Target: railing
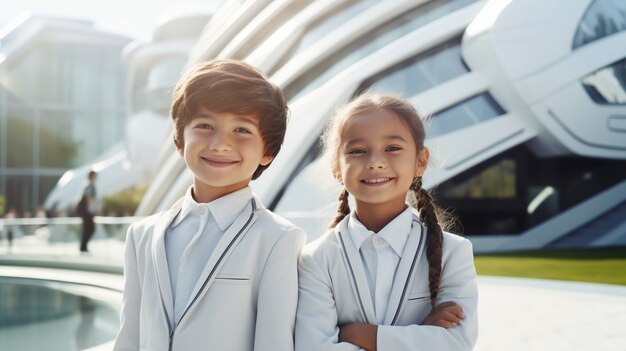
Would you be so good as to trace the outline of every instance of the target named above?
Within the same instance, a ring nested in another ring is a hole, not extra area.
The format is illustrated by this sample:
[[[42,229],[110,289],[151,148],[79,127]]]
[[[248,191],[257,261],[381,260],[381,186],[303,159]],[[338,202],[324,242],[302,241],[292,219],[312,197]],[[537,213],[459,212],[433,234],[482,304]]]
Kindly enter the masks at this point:
[[[123,252],[126,233],[128,226],[144,217],[114,217],[94,216],[95,230],[88,244],[89,253],[81,253],[79,249],[82,233],[82,219],[78,217],[32,218],[6,218],[0,219],[0,264],[40,266],[69,267],[79,269],[120,272],[123,264]]]

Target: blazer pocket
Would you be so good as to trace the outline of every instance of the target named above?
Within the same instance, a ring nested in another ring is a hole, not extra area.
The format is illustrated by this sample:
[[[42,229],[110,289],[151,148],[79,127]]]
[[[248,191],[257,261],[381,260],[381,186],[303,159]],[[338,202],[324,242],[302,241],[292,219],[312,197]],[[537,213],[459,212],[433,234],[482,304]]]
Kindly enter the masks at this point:
[[[417,293],[410,293],[407,299],[405,307],[401,315],[401,318],[398,325],[419,324],[423,321],[426,316],[430,313],[431,309],[431,301],[429,292],[421,292]]]
[[[217,275],[214,282],[216,283],[227,284],[245,285],[250,284],[251,279],[249,275],[229,274],[219,274],[221,275]]]
[[[407,301],[409,303],[413,303],[426,302],[430,303],[430,293],[428,292],[422,292],[418,293],[414,293],[409,295]]]

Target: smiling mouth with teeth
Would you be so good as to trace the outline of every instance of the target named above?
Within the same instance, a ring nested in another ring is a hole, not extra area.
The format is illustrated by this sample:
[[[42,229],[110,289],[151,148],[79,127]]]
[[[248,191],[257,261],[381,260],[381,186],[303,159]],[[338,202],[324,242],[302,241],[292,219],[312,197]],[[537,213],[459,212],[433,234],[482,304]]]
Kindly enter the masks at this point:
[[[373,179],[365,179],[360,181],[367,184],[376,184],[385,183],[391,180],[391,178],[375,178]]]

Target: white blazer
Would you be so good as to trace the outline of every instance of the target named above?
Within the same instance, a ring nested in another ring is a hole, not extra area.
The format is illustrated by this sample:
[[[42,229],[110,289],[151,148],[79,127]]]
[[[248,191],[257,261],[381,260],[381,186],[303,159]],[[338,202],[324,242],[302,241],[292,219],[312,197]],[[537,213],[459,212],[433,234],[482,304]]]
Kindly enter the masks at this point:
[[[419,325],[431,310],[428,276],[428,263],[425,250],[426,230],[414,212],[413,225],[397,269],[384,322],[378,327],[377,340],[377,350],[382,351],[425,350],[472,350],[477,338],[477,286],[471,241],[452,234],[444,233],[442,265],[443,269],[437,302],[454,301],[462,306],[465,318],[457,327],[446,329],[438,327]],[[348,236],[347,216],[336,227],[305,247],[299,263],[299,296],[295,338],[297,351],[342,350],[361,350],[356,345],[338,342],[339,325],[356,322],[376,324],[375,311],[360,253]]]
[[[179,350],[183,351],[210,350],[248,351],[253,350],[294,350],[293,332],[297,302],[297,261],[305,240],[305,234],[301,229],[264,208],[258,199],[254,197],[223,235],[209,259],[192,293],[186,310],[180,320],[174,327],[170,326],[169,317],[173,315],[173,300],[164,243],[165,230],[180,211],[182,203],[181,199],[169,210],[146,218],[134,224],[129,228],[126,241],[124,277],[125,282],[121,318],[121,327],[113,350]]]

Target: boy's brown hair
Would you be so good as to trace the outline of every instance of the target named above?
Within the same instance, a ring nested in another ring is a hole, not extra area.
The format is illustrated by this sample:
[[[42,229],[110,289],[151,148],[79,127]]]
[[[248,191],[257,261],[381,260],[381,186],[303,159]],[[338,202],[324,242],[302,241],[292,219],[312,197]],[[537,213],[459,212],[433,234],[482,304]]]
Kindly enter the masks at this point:
[[[174,124],[174,143],[179,149],[184,147],[184,141],[183,134],[185,126],[189,124],[200,106],[214,112],[225,112],[242,115],[253,115],[258,117],[260,131],[264,144],[264,156],[276,156],[280,150],[285,135],[288,112],[288,107],[280,88],[269,81],[259,70],[244,62],[234,60],[224,59],[200,63],[191,68],[180,80],[174,90],[171,110],[171,114]],[[253,174],[252,179],[256,179],[269,165],[264,166],[260,165]]]

